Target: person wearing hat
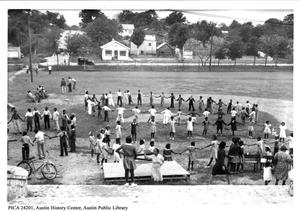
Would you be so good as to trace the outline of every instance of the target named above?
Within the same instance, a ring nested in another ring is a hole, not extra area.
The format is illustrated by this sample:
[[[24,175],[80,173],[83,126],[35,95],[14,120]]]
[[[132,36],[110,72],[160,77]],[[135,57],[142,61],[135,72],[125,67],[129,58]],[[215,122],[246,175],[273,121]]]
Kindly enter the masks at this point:
[[[283,146],[280,147],[280,151],[275,154],[274,159],[274,164],[275,168],[274,172],[274,176],[276,180],[275,185],[278,185],[279,180],[282,180],[282,185],[285,185],[285,183],[288,178],[288,174],[292,160],[290,156],[286,153],[287,149],[287,147],[283,145]]]

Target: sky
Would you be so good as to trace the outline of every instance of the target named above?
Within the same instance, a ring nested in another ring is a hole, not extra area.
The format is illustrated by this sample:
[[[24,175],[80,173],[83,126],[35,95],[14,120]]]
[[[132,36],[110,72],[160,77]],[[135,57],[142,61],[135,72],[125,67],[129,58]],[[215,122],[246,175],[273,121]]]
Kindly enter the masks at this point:
[[[196,22],[200,20],[205,20],[214,22],[218,24],[223,23],[229,25],[234,19],[241,23],[247,22],[251,21],[254,25],[261,24],[268,19],[271,18],[283,19],[287,15],[294,12],[291,10],[198,10],[192,11],[190,10],[185,12],[183,11],[188,21],[192,23]],[[57,12],[65,16],[66,21],[69,26],[74,25],[78,25],[80,21],[79,14],[80,10],[48,10],[53,12]],[[117,14],[121,12],[121,10],[101,10],[104,14],[110,18],[114,18]],[[170,14],[170,11],[162,11],[156,10],[157,14],[158,14],[159,18],[164,18]],[[136,12],[141,12],[140,10]]]

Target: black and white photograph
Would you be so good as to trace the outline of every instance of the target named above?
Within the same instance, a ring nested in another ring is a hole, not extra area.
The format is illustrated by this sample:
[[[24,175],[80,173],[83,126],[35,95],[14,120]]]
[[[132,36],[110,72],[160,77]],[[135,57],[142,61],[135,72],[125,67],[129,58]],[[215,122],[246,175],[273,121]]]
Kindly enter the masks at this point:
[[[286,4],[282,1],[262,1],[260,6],[247,1],[118,1],[13,1],[1,4],[1,21],[3,34],[1,39],[3,75],[2,80],[4,102],[1,109],[8,109],[1,115],[1,134],[8,139],[2,150],[4,203],[3,208],[7,210],[166,210],[192,210],[205,206],[228,206],[232,209],[241,209],[245,206],[290,206],[296,203],[294,196],[295,165],[294,158],[294,130],[296,126],[294,88],[297,83],[293,68],[297,60],[294,56],[294,35],[296,31],[297,1]]]

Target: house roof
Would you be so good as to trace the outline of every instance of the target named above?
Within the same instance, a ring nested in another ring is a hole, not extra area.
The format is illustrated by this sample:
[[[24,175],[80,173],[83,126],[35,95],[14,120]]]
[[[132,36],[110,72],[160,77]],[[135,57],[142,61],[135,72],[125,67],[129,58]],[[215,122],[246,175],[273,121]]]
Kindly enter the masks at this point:
[[[107,48],[114,44],[116,44],[122,46],[124,48],[128,49],[129,51],[130,48],[123,44],[113,39],[111,39],[113,40],[105,44],[100,47],[100,48],[104,49],[102,48]]]
[[[174,49],[169,43],[165,42],[161,43],[158,47],[157,45],[157,50],[166,45],[170,48]]]
[[[149,41],[156,41],[156,36],[154,35],[145,35],[145,36],[144,40]]]

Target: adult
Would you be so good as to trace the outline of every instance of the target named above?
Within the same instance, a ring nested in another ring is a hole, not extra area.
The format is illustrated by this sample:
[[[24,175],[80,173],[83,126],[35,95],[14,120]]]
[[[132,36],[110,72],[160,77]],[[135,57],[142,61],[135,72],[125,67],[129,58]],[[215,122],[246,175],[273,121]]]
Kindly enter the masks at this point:
[[[170,97],[169,95],[170,101],[170,108],[174,108],[174,102],[175,98],[174,93],[171,93]]]
[[[136,167],[135,160],[135,159],[137,155],[136,147],[132,144],[132,138],[129,136],[127,136],[126,139],[126,143],[121,145],[116,151],[118,153],[119,153],[123,154],[124,158],[123,159],[123,166],[125,170],[125,179],[126,181],[125,186],[128,186],[129,184],[129,173],[130,171],[131,179],[131,184],[132,186],[136,186],[136,184],[134,182],[134,171]]]
[[[40,130],[40,121],[39,120],[41,119],[41,115],[37,108],[35,107],[33,112],[33,116],[35,128],[36,129]]]
[[[63,94],[65,94],[67,90],[66,84],[67,85],[65,80],[63,77],[61,80],[61,90]]]
[[[142,105],[142,94],[140,90],[138,90],[137,103],[137,105]],[[129,104],[130,104],[130,103],[129,102]]]
[[[59,137],[60,145],[60,156],[64,156],[64,152],[66,157],[67,155],[68,157],[68,150],[67,152],[68,143],[67,138],[68,140],[68,135],[66,131],[66,128],[62,127],[61,127],[59,132],[58,132],[56,136],[50,138],[54,138]]]
[[[109,113],[107,112],[112,111],[109,107],[105,105],[106,106],[102,107],[102,109],[104,112],[104,121],[110,122],[109,121]]]
[[[229,172],[225,165],[225,159],[226,155],[225,150],[226,144],[223,140],[219,145],[219,147],[217,157],[217,161],[212,170],[212,173],[209,182],[209,184],[212,184],[212,181],[215,175],[225,175],[227,179],[228,184],[230,184]]]
[[[204,112],[205,107],[204,109],[204,103],[203,98],[204,97],[200,96],[198,101],[199,103],[199,111],[200,113]]]
[[[195,100],[194,100],[193,96],[191,96],[185,101],[187,102],[188,101],[189,102],[189,106],[188,110],[190,111],[192,111],[190,110],[195,111],[194,104]]]
[[[181,109],[182,103],[184,101],[185,101],[184,97],[183,99],[180,93],[178,97],[176,100],[177,102],[178,100],[178,109]]]
[[[68,83],[67,84],[68,88],[68,92],[72,92],[72,78],[70,77],[68,77]]]
[[[120,89],[119,89],[117,93],[117,106],[118,104],[121,108],[122,107],[122,103],[123,105],[122,100],[122,93]]]
[[[117,117],[116,121],[121,121],[119,122],[124,123],[124,111],[127,109],[123,108],[120,104],[119,107],[117,109]]]
[[[288,178],[288,173],[290,169],[290,166],[292,162],[292,160],[289,154],[286,153],[287,149],[287,147],[283,145],[283,146],[280,147],[280,151],[275,154],[274,159],[274,163],[275,167],[274,176],[276,180],[275,185],[278,185],[279,180],[282,180],[282,185],[285,185],[286,181]]]
[[[66,129],[68,132],[68,124],[69,118],[67,114],[65,108],[62,113],[61,119],[62,123],[62,127]]]
[[[13,128],[14,126],[15,132],[16,133],[22,134],[21,129],[21,125],[20,121],[23,121],[24,123],[25,120],[21,118],[19,114],[18,114],[16,109],[14,108],[12,109],[13,113],[10,120],[8,121],[8,125],[11,121],[12,123]]]
[[[58,111],[57,112],[57,108],[54,108],[54,111],[52,117],[55,122],[57,132],[58,131],[60,130],[59,121],[59,117],[60,115]]]
[[[25,160],[29,160],[30,150],[29,145],[30,143],[33,147],[33,143],[30,137],[28,136],[26,131],[25,130],[22,134],[21,140],[20,140],[22,144],[22,159]]]
[[[37,142],[37,147],[38,155],[39,159],[41,159],[45,158],[45,149],[44,144],[45,140],[44,140],[45,138],[43,137],[47,136],[45,137],[52,138],[43,132],[37,129],[34,130],[35,134],[35,137],[33,141],[33,144],[36,140]]]

